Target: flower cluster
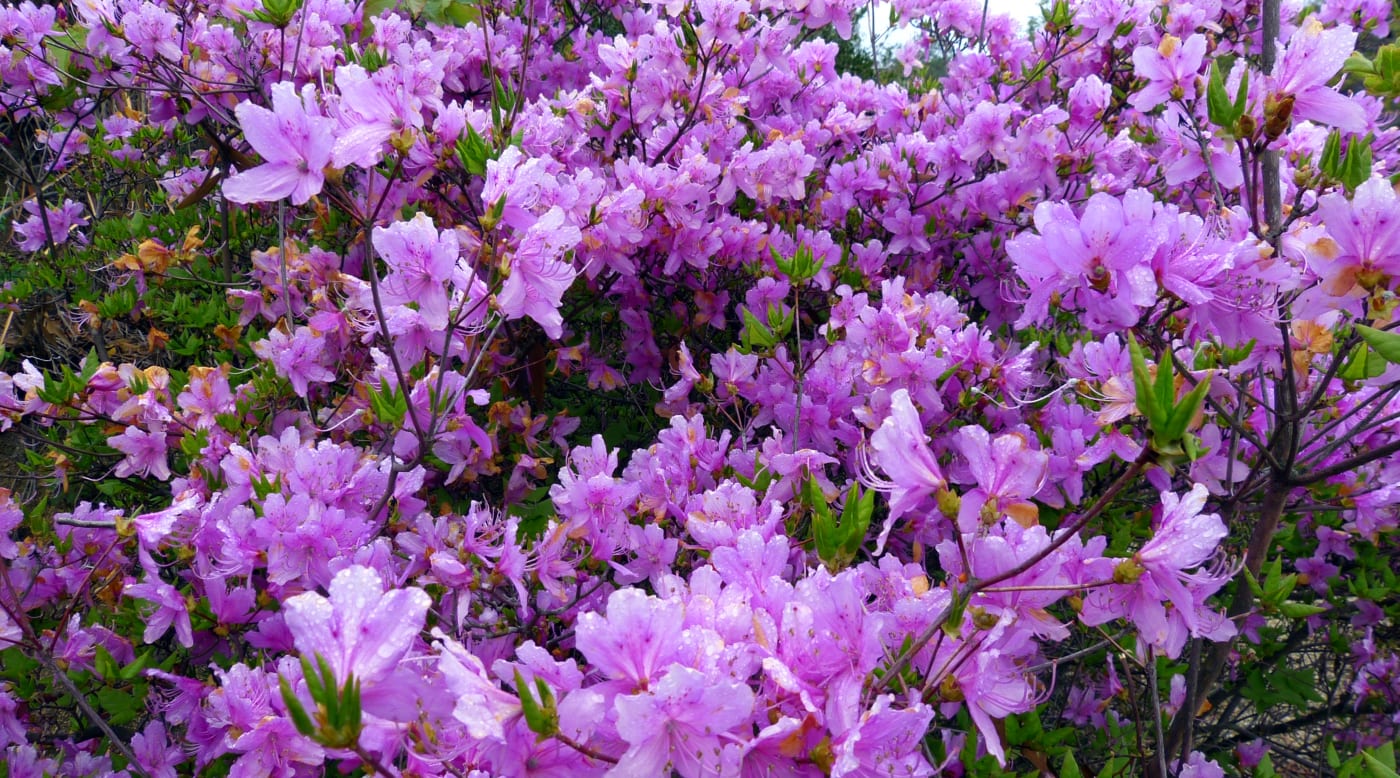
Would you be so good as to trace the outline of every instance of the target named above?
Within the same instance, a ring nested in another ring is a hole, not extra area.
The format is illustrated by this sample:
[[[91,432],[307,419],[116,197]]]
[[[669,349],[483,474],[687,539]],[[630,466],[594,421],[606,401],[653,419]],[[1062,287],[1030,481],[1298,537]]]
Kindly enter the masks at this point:
[[[860,9],[853,2],[435,2],[85,0],[67,12],[25,1],[0,8],[0,118],[28,197],[11,207],[14,250],[48,261],[113,244],[110,198],[70,199],[81,168],[158,162],[160,196],[220,236],[218,242],[141,233],[133,254],[103,258],[107,297],[78,308],[96,343],[88,361],[62,368],[25,354],[0,377],[0,430],[53,445],[29,458],[51,499],[0,490],[0,659],[0,750],[10,774],[303,776],[340,768],[395,775],[989,775],[1072,764],[1114,772],[1214,775],[1267,758],[1220,727],[1191,729],[1217,687],[1258,709],[1308,707],[1255,669],[1268,661],[1302,678],[1288,647],[1353,644],[1346,670],[1331,670],[1328,746],[1373,747],[1400,731],[1394,558],[1400,529],[1400,409],[1398,131],[1378,118],[1396,95],[1344,92],[1337,79],[1361,32],[1383,33],[1388,8],[1360,2],[1285,17],[1280,41],[1261,41],[1244,0],[1176,3],[1055,2],[1031,34],[965,0],[894,3],[908,34],[902,78],[849,73],[852,48],[814,34],[828,26],[847,39]],[[223,348],[140,365],[106,358],[104,326],[145,320],[223,256],[214,312],[199,322]],[[63,701],[101,734],[57,735],[47,710]]]

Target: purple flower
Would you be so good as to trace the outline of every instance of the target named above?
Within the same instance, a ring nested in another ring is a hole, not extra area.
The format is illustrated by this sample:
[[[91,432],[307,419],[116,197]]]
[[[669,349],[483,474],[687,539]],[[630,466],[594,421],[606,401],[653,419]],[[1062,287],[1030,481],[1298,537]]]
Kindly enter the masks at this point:
[[[167,446],[164,425],[155,425],[151,431],[144,431],[135,426],[128,426],[122,434],[108,439],[108,445],[126,455],[113,472],[116,477],[127,477],[132,475],[151,476],[163,481],[172,477],[166,459]]]
[[[1155,303],[1159,289],[1150,262],[1161,238],[1153,228],[1153,198],[1146,190],[1131,190],[1120,199],[1103,192],[1093,195],[1078,218],[1066,203],[1043,203],[1036,207],[1034,219],[1038,234],[1023,234],[1009,241],[1006,248],[1018,274],[1031,291],[1018,325],[1040,322],[1049,315],[1049,306],[1056,296],[1061,296],[1060,307],[1081,309],[1086,313],[1085,324],[1097,333],[1135,324],[1142,309]]]
[[[1324,291],[1333,296],[1347,296],[1359,285],[1368,292],[1379,285],[1387,286],[1400,276],[1400,199],[1387,179],[1373,177],[1357,188],[1351,201],[1337,192],[1318,199],[1318,216],[1331,239],[1331,246],[1320,240],[1316,245],[1317,250],[1307,252],[1308,265],[1321,277]]]
[[[179,644],[189,649],[193,644],[191,621],[186,601],[174,587],[163,581],[149,579],[145,582],[126,586],[123,592],[126,597],[144,600],[153,603],[157,606],[156,610],[146,617],[146,628],[143,635],[144,642],[151,643],[160,638],[173,624]]]
[[[380,575],[373,569],[357,565],[339,571],[328,588],[329,598],[312,591],[292,597],[284,603],[283,614],[298,651],[308,660],[320,655],[330,666],[341,683],[351,674],[362,683],[362,699],[366,711],[387,715],[411,706],[411,701],[402,699],[417,692],[407,677],[396,678],[394,683],[387,683],[415,641],[425,621],[431,599],[422,589],[410,588],[386,591]]]
[[[369,168],[378,163],[382,155],[383,144],[403,130],[422,126],[423,119],[416,100],[398,80],[387,76],[398,75],[399,68],[391,65],[371,76],[362,66],[350,64],[336,68],[335,85],[341,96],[339,124],[332,153],[334,166],[343,168],[351,164]]]
[[[958,446],[967,461],[978,486],[961,497],[958,523],[962,532],[974,532],[978,527],[995,523],[1007,515],[1024,527],[1032,526],[1038,522],[1038,507],[1029,500],[1043,487],[1048,472],[1049,458],[1044,452],[1029,448],[1023,435],[1016,433],[1001,434],[994,439],[979,424],[958,429]]]
[[[21,251],[34,252],[45,248],[51,235],[54,245],[61,245],[72,239],[81,246],[86,243],[86,239],[77,229],[89,223],[82,216],[84,206],[71,200],[65,200],[62,206],[45,208],[45,214],[41,216],[37,201],[31,200],[24,203],[24,210],[32,217],[22,222],[16,221],[12,226],[18,237],[18,247]],[[47,220],[47,231],[45,225],[45,216]]]
[[[747,685],[714,678],[688,667],[673,664],[650,692],[616,698],[617,733],[631,745],[613,770],[616,775],[666,775],[670,766],[686,778],[714,775],[720,771],[723,746],[738,739],[738,735],[726,733],[748,720],[753,711],[754,695]]]
[[[448,326],[449,303],[445,283],[451,280],[459,258],[457,234],[451,230],[438,231],[430,217],[420,212],[412,220],[395,222],[387,228],[374,228],[372,241],[375,249],[391,268],[381,287],[385,303],[393,305],[415,304],[429,328],[440,331]]]
[[[1296,120],[1310,120],[1351,132],[1364,132],[1368,124],[1366,112],[1360,103],[1339,93],[1328,85],[1354,50],[1357,34],[1349,26],[1343,25],[1328,29],[1316,16],[1310,16],[1297,28],[1284,47],[1272,76],[1273,88],[1276,97],[1290,96],[1294,98],[1292,117]]]
[[[651,597],[636,589],[623,589],[609,595],[606,618],[593,612],[580,615],[577,626],[576,646],[597,670],[610,679],[628,681],[634,689],[646,689],[657,677],[659,671],[675,659],[680,647],[681,632],[684,625],[684,605],[678,602]]]
[[[877,778],[894,775],[914,777],[934,775],[935,771],[922,754],[922,741],[927,736],[934,713],[933,709],[922,704],[902,709],[891,708],[892,696],[884,695],[877,699],[873,707],[861,717],[859,724],[845,731],[833,745],[832,750],[835,760],[830,773],[833,777]]]
[[[872,435],[869,448],[871,462],[883,471],[886,477],[882,479],[869,472],[866,479],[871,486],[890,493],[889,514],[879,536],[877,550],[882,549],[895,520],[917,506],[920,501],[939,490],[946,488],[947,482],[931,450],[917,411],[912,404],[907,390],[899,389],[891,397],[890,414]]]
[[[577,245],[582,238],[579,228],[565,222],[564,211],[556,205],[525,231],[510,264],[510,272],[496,298],[499,309],[507,320],[528,317],[539,323],[549,337],[558,339],[562,334],[562,318],[559,312],[562,297],[577,275],[577,270],[561,259],[565,251]]]
[[[10,693],[10,684],[0,685],[0,750],[12,744],[25,744],[27,740],[26,722],[18,708],[18,702]]]
[[[323,364],[324,355],[323,336],[306,326],[299,326],[291,336],[280,329],[273,329],[266,340],[253,344],[253,350],[260,357],[271,362],[277,372],[289,381],[297,395],[305,398],[312,382],[322,383],[335,380],[335,373]]]
[[[1148,112],[1170,100],[1189,101],[1196,97],[1195,82],[1203,61],[1207,46],[1205,36],[1198,34],[1190,35],[1185,42],[1173,35],[1163,35],[1158,47],[1138,46],[1132,56],[1137,75],[1148,80],[1148,85],[1131,97],[1129,102],[1139,111]]]
[[[1198,567],[1212,558],[1220,541],[1228,534],[1219,515],[1201,513],[1209,494],[1204,486],[1197,483],[1184,498],[1168,491],[1162,494],[1163,513],[1155,534],[1131,559],[1120,562],[1114,573],[1115,584],[1098,589],[1085,598],[1082,619],[1090,626],[1123,616],[1135,623],[1146,642],[1168,657],[1178,656],[1188,634],[1218,640],[1234,635],[1233,624],[1205,606],[1205,599],[1223,586],[1230,576],[1228,572],[1209,570],[1187,574],[1186,569]]]
[[[186,761],[185,753],[178,743],[171,743],[167,737],[165,726],[161,721],[151,721],[143,731],[132,736],[131,749],[139,764],[150,778],[174,778],[177,774],[176,767]]]
[[[335,133],[335,121],[320,115],[311,85],[304,86],[299,98],[292,82],[280,82],[272,87],[273,110],[248,102],[241,103],[234,109],[248,143],[264,158],[264,164],[232,176],[224,183],[223,192],[230,201],[243,204],[272,201],[290,197],[293,204],[300,205],[321,191],[324,181],[324,169],[330,162]]]

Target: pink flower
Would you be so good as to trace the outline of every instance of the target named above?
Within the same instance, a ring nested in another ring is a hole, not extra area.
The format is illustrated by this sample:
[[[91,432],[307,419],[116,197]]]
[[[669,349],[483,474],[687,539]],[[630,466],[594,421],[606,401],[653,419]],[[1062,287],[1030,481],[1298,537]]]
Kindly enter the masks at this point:
[[[321,345],[322,336],[305,326],[301,326],[290,336],[279,329],[273,329],[266,340],[255,343],[252,348],[258,356],[271,362],[278,373],[289,381],[297,395],[305,398],[312,382],[322,383],[334,380],[336,374],[321,363],[324,349]]]
[[[273,201],[289,196],[293,204],[303,204],[320,191],[324,182],[324,169],[330,162],[335,133],[335,121],[320,115],[311,85],[304,86],[299,101],[293,83],[280,82],[272,87],[273,110],[248,102],[241,103],[234,109],[248,143],[264,158],[264,164],[232,176],[224,183],[223,192],[230,201],[242,204]]]
[[[1188,634],[1218,640],[1234,635],[1233,624],[1205,606],[1205,599],[1220,589],[1231,575],[1212,569],[1189,574],[1185,570],[1205,564],[1213,556],[1220,541],[1229,533],[1219,515],[1201,513],[1209,494],[1204,485],[1196,484],[1184,498],[1168,491],[1161,495],[1163,515],[1154,535],[1130,560],[1121,561],[1114,573],[1116,584],[1095,590],[1085,600],[1082,619],[1092,626],[1124,615],[1137,626],[1145,642],[1165,656],[1178,656]]]
[[[178,741],[174,743],[169,741],[164,722],[157,720],[149,723],[143,731],[132,736],[131,749],[141,767],[150,778],[175,778],[177,774],[176,767],[188,759]]]
[[[62,245],[71,239],[79,245],[85,245],[86,239],[78,229],[87,225],[87,220],[82,217],[83,205],[68,199],[59,207],[48,207],[44,209],[46,213],[41,217],[37,201],[29,200],[24,203],[24,210],[32,217],[24,221],[15,221],[13,226],[18,238],[18,246],[21,251],[34,252],[45,248],[51,235],[54,245]],[[45,216],[47,220],[47,231],[45,225]]]
[[[1295,120],[1310,120],[1351,132],[1364,132],[1369,124],[1365,110],[1360,103],[1339,93],[1328,84],[1338,73],[1355,48],[1357,34],[1346,25],[1328,29],[1314,16],[1310,16],[1295,31],[1285,46],[1272,75],[1273,89],[1276,97],[1291,95],[1294,99],[1292,115]]]
[[[562,297],[577,275],[577,271],[561,258],[565,251],[577,245],[583,238],[578,228],[565,222],[563,209],[553,206],[521,236],[519,245],[510,263],[510,272],[496,298],[498,308],[508,320],[527,316],[539,323],[549,337],[558,339],[562,334],[562,318],[559,312]]]
[[[615,702],[618,734],[631,745],[613,770],[614,775],[666,775],[670,766],[686,778],[719,774],[724,744],[738,740],[738,735],[726,733],[748,720],[753,710],[755,696],[747,685],[714,678],[688,667],[673,665],[650,692],[620,697]]]
[[[1205,55],[1207,44],[1205,37],[1199,33],[1189,36],[1184,43],[1177,37],[1169,34],[1164,36],[1157,47],[1139,46],[1133,51],[1133,61],[1138,76],[1148,79],[1148,85],[1130,97],[1130,103],[1139,111],[1148,112],[1170,100],[1189,101],[1196,97],[1196,79]]]
[[[933,709],[922,704],[900,709],[892,707],[893,698],[889,695],[881,695],[869,711],[865,712],[857,725],[847,730],[833,743],[832,750],[835,760],[830,773],[833,777],[872,778],[893,775],[914,777],[934,775],[935,771],[924,756],[921,745],[928,732],[934,713]]]
[[[1359,186],[1350,202],[1342,194],[1332,193],[1318,199],[1318,216],[1333,241],[1331,245],[1321,241],[1307,255],[1308,265],[1322,278],[1324,291],[1333,296],[1346,296],[1358,285],[1373,287],[1384,279],[1400,279],[1400,200],[1391,184],[1383,178],[1374,177]]]
[[[1038,234],[1024,233],[1009,241],[1006,247],[1016,271],[1031,292],[1017,326],[1044,321],[1049,315],[1049,305],[1058,295],[1060,308],[1084,310],[1086,326],[1097,332],[1111,331],[1136,323],[1142,309],[1155,303],[1159,289],[1150,260],[1163,239],[1153,222],[1153,197],[1148,191],[1137,189],[1127,192],[1121,199],[1102,192],[1092,196],[1078,218],[1066,203],[1040,203],[1033,217]]]
[[[193,644],[191,619],[185,600],[173,586],[157,579],[126,586],[123,591],[124,596],[147,601],[157,605],[156,610],[146,617],[146,627],[142,639],[147,643],[151,643],[160,638],[173,624],[179,644],[189,649]]]
[[[338,572],[328,588],[329,598],[312,591],[289,598],[283,605],[284,619],[299,652],[310,661],[320,655],[330,666],[341,683],[351,674],[361,682],[365,711],[387,713],[407,707],[401,697],[416,692],[410,677],[395,677],[401,661],[412,646],[424,624],[431,599],[422,589],[410,588],[386,591],[380,575],[372,568],[356,565]]]
[[[448,326],[449,302],[444,284],[451,280],[459,258],[457,234],[451,230],[438,231],[430,217],[420,212],[410,221],[398,221],[386,228],[374,228],[372,241],[375,249],[392,269],[381,285],[385,302],[392,305],[416,304],[429,329],[441,331]]]
[[[931,450],[922,423],[906,389],[899,389],[891,397],[890,414],[871,437],[869,450],[872,464],[879,467],[886,476],[882,479],[869,472],[866,479],[870,486],[890,493],[889,513],[878,539],[877,550],[882,549],[895,520],[917,506],[920,501],[948,485]]]
[[[167,450],[164,424],[156,424],[151,431],[146,431],[134,426],[128,426],[122,434],[108,439],[108,445],[126,455],[113,472],[118,478],[136,475],[153,477],[163,481],[171,478],[171,472],[168,466],[166,456]]]
[[[1048,474],[1049,458],[1044,452],[1028,448],[1024,435],[1013,433],[1000,435],[993,439],[979,424],[958,429],[958,448],[967,459],[977,487],[961,497],[958,524],[962,532],[972,532],[982,525],[996,523],[1007,515],[1026,528],[1036,524],[1038,519],[1038,508],[1028,500],[1041,490]]]
[[[650,597],[638,589],[623,589],[609,595],[606,617],[593,613],[585,613],[578,618],[576,644],[578,649],[606,678],[630,682],[633,688],[645,689],[657,678],[659,671],[674,660],[679,650],[685,609],[682,603]]]
[[[332,151],[333,164],[337,167],[352,165],[370,167],[378,163],[382,155],[384,143],[403,130],[422,127],[423,119],[416,100],[396,77],[400,69],[394,66],[386,67],[372,76],[360,65],[348,64],[336,68],[335,85],[341,95],[339,125]]]

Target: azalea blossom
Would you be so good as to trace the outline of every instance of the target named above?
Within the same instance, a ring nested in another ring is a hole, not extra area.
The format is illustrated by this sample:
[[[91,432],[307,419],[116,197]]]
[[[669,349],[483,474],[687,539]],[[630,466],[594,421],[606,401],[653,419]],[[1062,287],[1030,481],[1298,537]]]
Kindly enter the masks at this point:
[[[524,232],[509,265],[509,274],[496,298],[497,307],[507,320],[528,317],[538,322],[550,338],[559,338],[562,334],[562,318],[559,311],[562,297],[579,273],[569,264],[562,260],[563,253],[577,244],[582,237],[578,228],[566,223],[562,209],[554,206]]]
[[[1366,112],[1359,103],[1341,94],[1328,85],[1336,78],[1344,63],[1355,49],[1357,34],[1346,24],[1327,29],[1316,16],[1309,16],[1295,31],[1283,47],[1272,75],[1273,92],[1276,99],[1292,97],[1292,117],[1296,120],[1309,120],[1336,127],[1347,132],[1364,132],[1369,124]]]
[[[324,181],[324,168],[330,163],[336,122],[321,115],[316,103],[314,87],[308,84],[302,88],[299,97],[292,82],[276,83],[271,89],[273,106],[272,111],[251,102],[242,102],[234,110],[248,142],[264,159],[263,164],[234,175],[224,182],[223,192],[230,201],[241,204],[274,201],[287,197],[295,205],[302,204],[321,191]]]
[[[284,619],[302,656],[315,664],[316,656],[325,660],[341,684],[352,675],[363,685],[362,696],[365,711],[395,717],[413,714],[416,699],[412,670],[401,663],[422,629],[431,600],[421,588],[386,589],[378,572],[365,566],[350,566],[336,574],[329,587],[329,597],[311,591],[287,599],[283,606]]]
[[[899,389],[891,397],[889,415],[872,435],[869,448],[871,464],[880,468],[885,478],[866,473],[867,483],[890,494],[889,514],[877,541],[877,549],[882,548],[896,520],[917,506],[921,500],[948,486],[939,465],[928,445],[928,439],[906,389]]]

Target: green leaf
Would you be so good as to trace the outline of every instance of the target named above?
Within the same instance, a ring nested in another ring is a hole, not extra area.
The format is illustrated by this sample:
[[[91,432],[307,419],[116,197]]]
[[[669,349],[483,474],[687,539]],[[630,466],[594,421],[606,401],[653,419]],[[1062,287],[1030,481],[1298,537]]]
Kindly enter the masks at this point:
[[[345,728],[346,742],[352,744],[358,741],[362,725],[362,712],[360,688],[360,682],[352,673],[347,676],[346,684],[342,692],[342,698],[341,709],[343,716]]]
[[[1163,433],[1164,437],[1170,441],[1176,441],[1181,439],[1189,426],[1191,421],[1200,410],[1203,403],[1213,377],[1213,373],[1209,373],[1173,408]]]
[[[288,682],[284,677],[279,676],[279,689],[285,706],[298,732],[303,736],[312,737],[317,730],[300,701],[295,695]],[[310,666],[305,664],[304,669]]]
[[[1344,73],[1364,75],[1371,75],[1376,73],[1374,65],[1371,60],[1359,52],[1353,52],[1344,63],[1342,69]]]
[[[320,679],[320,686],[324,693],[316,701],[325,709],[327,721],[332,728],[338,728],[341,718],[340,714],[341,700],[339,688],[334,675],[334,670],[323,656],[317,653],[314,658],[321,674]]]
[[[1356,330],[1365,342],[1381,357],[1392,364],[1400,364],[1400,333],[1380,330],[1364,325],[1357,325]]]
[[[1208,117],[1211,123],[1228,130],[1233,128],[1246,109],[1249,83],[1249,70],[1245,70],[1233,101],[1229,97],[1224,80],[1230,68],[1225,60],[1217,60],[1212,67],[1207,89],[1207,99]]]
[[[1368,751],[1363,751],[1362,756],[1371,775],[1375,778],[1400,778],[1393,765],[1387,765],[1380,759],[1374,756]]]
[[[1338,376],[1345,381],[1361,381],[1380,376],[1386,369],[1386,361],[1374,354],[1372,350],[1365,342],[1357,344],[1348,357],[1342,369],[1338,371]]]
[[[469,124],[466,127],[466,134],[455,143],[455,153],[463,166],[472,175],[485,176],[488,161],[493,160],[495,156],[483,137]]]
[[[537,688],[540,688],[542,700],[549,693],[545,705],[535,699],[521,673],[517,668],[515,674],[516,691],[522,707],[522,713],[528,727],[541,740],[552,736],[558,732],[557,712],[552,710],[553,696],[546,685],[540,686],[544,683],[542,679],[536,678]]]
[[[742,337],[744,345],[751,349],[756,347],[762,350],[770,349],[776,344],[777,340],[772,330],[758,319],[749,309],[745,308],[743,312],[744,327]]]
[[[1135,387],[1135,401],[1139,411],[1148,420],[1149,428],[1153,430],[1161,429],[1165,421],[1165,410],[1156,403],[1152,379],[1147,368],[1144,354],[1133,333],[1128,332],[1128,342]]]
[[[1207,105],[1209,121],[1216,126],[1229,127],[1233,125],[1235,117],[1231,116],[1232,108],[1224,83],[1221,66],[1218,62],[1212,66],[1207,88]]]
[[[1284,616],[1291,619],[1303,619],[1321,613],[1325,612],[1329,609],[1324,606],[1293,602],[1283,602],[1278,605],[1279,612]]]
[[[94,661],[95,670],[99,676],[105,679],[114,679],[119,677],[120,672],[119,668],[111,654],[107,650],[107,649],[100,644],[96,646]]]
[[[1340,179],[1341,149],[1341,138],[1340,131],[1334,130],[1327,137],[1317,168],[1328,177],[1334,179]]]
[[[1073,751],[1067,749],[1063,760],[1059,774],[1059,778],[1082,778],[1082,772],[1073,755]]]
[[[99,702],[99,706],[107,715],[108,723],[118,726],[122,726],[136,719],[144,710],[144,699],[139,697],[131,689],[116,689],[108,687],[97,690],[95,694]]]
[[[135,679],[148,665],[152,657],[152,651],[148,650],[120,670],[119,676],[121,680],[130,681]]]
[[[1233,117],[1232,122],[1237,121],[1245,112],[1247,108],[1249,83],[1250,72],[1247,67],[1243,72],[1232,109],[1232,113]]]
[[[1372,170],[1372,151],[1371,146],[1372,136],[1368,135],[1362,139],[1355,139],[1350,143],[1338,177],[1348,190],[1353,190],[1370,178]]]

